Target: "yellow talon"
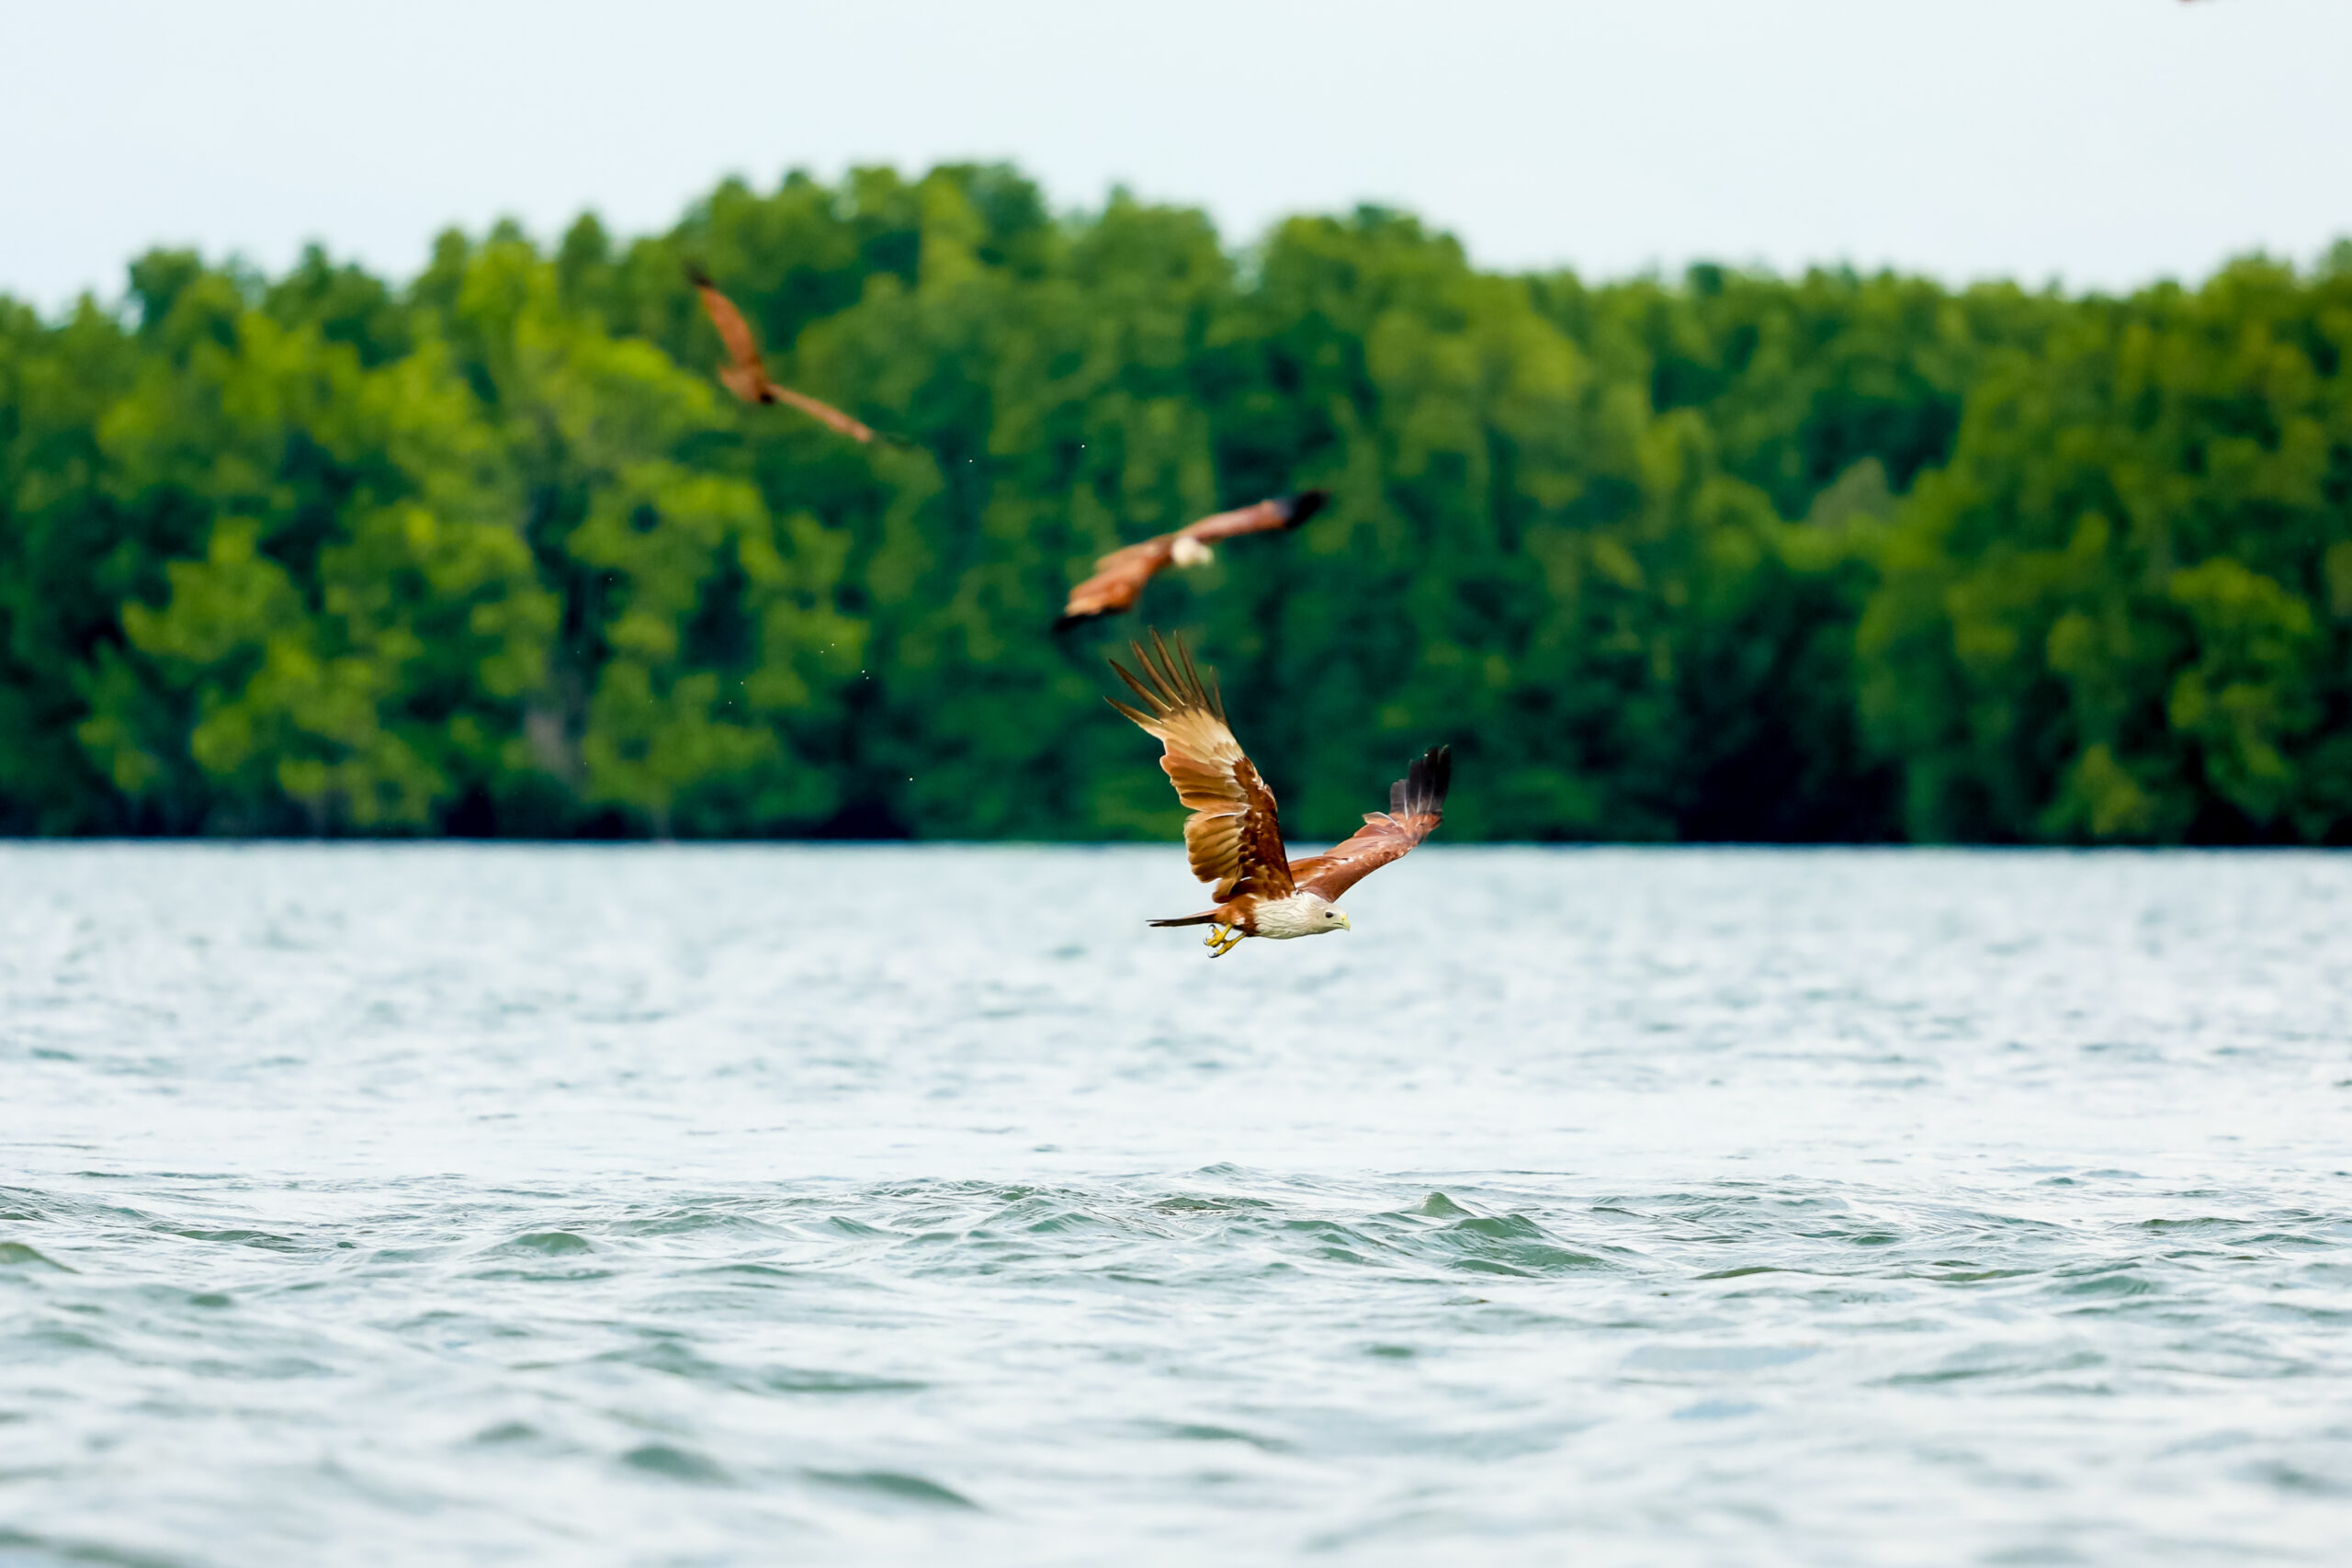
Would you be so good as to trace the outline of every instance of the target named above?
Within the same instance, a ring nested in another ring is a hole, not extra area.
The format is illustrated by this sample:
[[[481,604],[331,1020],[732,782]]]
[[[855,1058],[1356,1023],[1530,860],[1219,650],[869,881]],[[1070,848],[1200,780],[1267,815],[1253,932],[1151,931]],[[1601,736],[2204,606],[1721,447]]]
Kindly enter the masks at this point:
[[[1246,934],[1238,928],[1232,928],[1223,937],[1221,944],[1213,943],[1212,957],[1222,956],[1228,953],[1243,940]]]
[[[1226,928],[1219,923],[1211,922],[1209,934],[1204,940],[1204,945],[1214,948],[1217,946],[1224,938]]]

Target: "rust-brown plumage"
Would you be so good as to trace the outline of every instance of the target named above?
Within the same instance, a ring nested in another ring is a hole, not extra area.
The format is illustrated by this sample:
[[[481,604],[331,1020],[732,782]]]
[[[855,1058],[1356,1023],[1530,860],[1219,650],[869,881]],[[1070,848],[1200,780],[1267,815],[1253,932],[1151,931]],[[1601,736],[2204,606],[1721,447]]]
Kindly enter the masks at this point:
[[[1443,801],[1450,786],[1451,748],[1441,745],[1409,764],[1408,777],[1391,783],[1389,811],[1364,815],[1364,826],[1329,852],[1289,862],[1289,869],[1297,887],[1333,901],[1373,872],[1403,856],[1434,831],[1442,820]]]
[[[686,272],[727,351],[728,360],[718,370],[719,380],[742,401],[756,404],[782,403],[799,410],[831,429],[861,443],[870,444],[877,438],[875,430],[829,404],[776,383],[768,376],[755,338],[741,312],[699,267],[690,265]]]
[[[1329,498],[1327,491],[1310,490],[1199,519],[1184,527],[1125,547],[1098,558],[1093,575],[1072,589],[1056,629],[1095,616],[1121,612],[1133,606],[1149,579],[1169,566],[1199,564],[1211,558],[1208,547],[1218,541],[1249,534],[1297,527],[1324,507]]]
[[[1450,782],[1450,747],[1438,746],[1412,763],[1407,778],[1391,784],[1389,812],[1366,815],[1364,827],[1329,852],[1289,860],[1280,829],[1276,799],[1232,734],[1216,690],[1204,682],[1180,639],[1173,656],[1154,630],[1149,649],[1134,643],[1140,675],[1112,661],[1112,668],[1144,704],[1141,710],[1113,700],[1114,707],[1163,743],[1161,764],[1191,814],[1183,832],[1195,877],[1212,885],[1216,907],[1190,917],[1150,921],[1153,926],[1210,925],[1209,946],[1220,956],[1246,936],[1296,937],[1347,925],[1346,917],[1327,908],[1364,876],[1409,852],[1438,828]]]

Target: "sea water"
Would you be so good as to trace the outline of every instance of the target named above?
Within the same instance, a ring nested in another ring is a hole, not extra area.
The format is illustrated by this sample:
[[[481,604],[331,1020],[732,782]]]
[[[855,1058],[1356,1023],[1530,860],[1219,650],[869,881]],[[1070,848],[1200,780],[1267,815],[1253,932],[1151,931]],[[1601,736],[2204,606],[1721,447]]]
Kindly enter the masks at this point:
[[[1143,926],[1201,903],[1174,848],[0,846],[0,1565],[1006,1563],[2142,1564],[2352,1562],[2352,861],[2326,856],[1476,850],[1436,844],[1352,892],[1353,931],[1207,957],[1196,932]]]

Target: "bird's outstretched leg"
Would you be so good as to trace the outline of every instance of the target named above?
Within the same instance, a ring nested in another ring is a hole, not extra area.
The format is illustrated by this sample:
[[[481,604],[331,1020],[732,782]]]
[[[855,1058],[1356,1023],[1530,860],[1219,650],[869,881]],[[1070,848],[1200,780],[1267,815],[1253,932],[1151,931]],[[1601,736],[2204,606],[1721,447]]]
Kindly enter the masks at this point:
[[[1234,927],[1224,939],[1221,945],[1216,945],[1210,956],[1218,958],[1228,953],[1243,940],[1247,933]]]

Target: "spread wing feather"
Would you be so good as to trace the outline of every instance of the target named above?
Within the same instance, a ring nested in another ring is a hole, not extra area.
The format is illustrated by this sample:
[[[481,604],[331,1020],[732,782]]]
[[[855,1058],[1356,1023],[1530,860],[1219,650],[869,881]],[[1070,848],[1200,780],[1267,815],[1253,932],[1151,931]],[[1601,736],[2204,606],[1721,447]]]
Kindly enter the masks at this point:
[[[1181,639],[1174,657],[1154,630],[1151,651],[1133,644],[1142,672],[1139,677],[1112,660],[1113,669],[1144,703],[1142,711],[1113,700],[1113,706],[1164,744],[1162,763],[1182,803],[1193,810],[1183,831],[1192,869],[1200,881],[1213,883],[1220,903],[1248,893],[1269,898],[1284,897],[1295,890],[1279,828],[1277,801],[1234,738],[1216,695],[1204,686]]]
[[[727,353],[732,369],[763,378],[763,367],[757,343],[741,313],[698,266],[688,265],[688,276]]]
[[[1389,811],[1366,815],[1364,827],[1329,852],[1291,862],[1288,869],[1298,888],[1334,901],[1363,878],[1409,852],[1439,827],[1451,774],[1450,747],[1441,745],[1410,764],[1407,777],[1391,784]]]

